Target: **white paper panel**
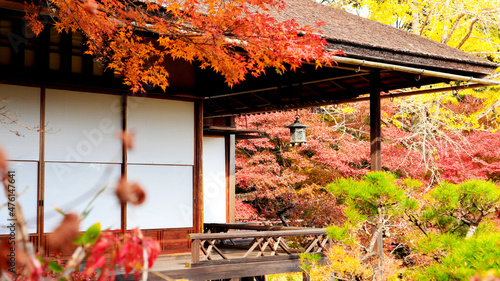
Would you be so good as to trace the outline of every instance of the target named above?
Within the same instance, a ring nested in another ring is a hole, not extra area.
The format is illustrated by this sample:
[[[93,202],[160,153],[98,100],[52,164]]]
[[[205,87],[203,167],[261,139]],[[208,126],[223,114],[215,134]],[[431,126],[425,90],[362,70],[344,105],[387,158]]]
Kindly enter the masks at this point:
[[[204,206],[204,222],[209,223],[226,223],[226,163],[225,159],[226,155],[224,138],[220,137],[203,137],[203,184]]]
[[[38,162],[9,162],[9,171],[13,171],[14,179],[14,188],[17,194],[14,198],[16,203],[20,203],[27,223],[29,233],[37,233],[37,201],[38,167]],[[7,207],[2,207],[0,210],[0,234],[8,234],[6,226],[7,226],[8,222],[7,220],[11,218],[9,213]],[[7,203],[7,198],[4,196],[3,189],[0,196],[0,207]]]
[[[107,186],[106,190],[96,198],[92,205],[94,207],[88,216],[80,225],[80,230],[85,230],[90,226],[100,221],[102,229],[119,229],[121,216],[120,209],[120,205],[114,193],[116,185],[120,176],[120,165],[116,164],[97,164],[75,163],[46,163],[45,188],[44,215],[45,222],[44,227],[44,232],[52,232],[59,224],[62,219],[62,215],[56,212],[53,205],[60,209],[66,213],[75,213],[80,215],[92,199],[103,187]]]
[[[46,90],[46,122],[51,132],[46,134],[45,157],[47,161],[93,162],[117,163],[121,161],[121,144],[115,133],[121,129],[121,96],[74,92],[58,90]]]
[[[128,118],[128,126],[129,130],[135,132],[136,148],[128,153],[128,163],[163,164],[183,164],[194,165],[194,104],[190,102],[177,101],[157,99],[149,99],[138,97],[130,97],[128,100],[129,109]]]
[[[26,87],[0,84],[0,112],[4,111],[20,124],[36,129],[40,126],[40,88]],[[39,160],[39,132],[28,129],[20,125],[12,123],[0,126],[0,143],[5,149],[8,155],[9,159],[16,160]],[[11,121],[0,116],[1,123],[8,123]],[[20,135],[16,135],[17,131]]]
[[[146,200],[142,205],[136,206],[129,204],[127,208],[127,225],[128,229],[139,227],[143,229],[155,229],[170,228],[193,227],[193,168],[190,166],[171,166],[149,165],[128,165],[127,171],[129,182],[137,182],[143,187],[146,192]]]

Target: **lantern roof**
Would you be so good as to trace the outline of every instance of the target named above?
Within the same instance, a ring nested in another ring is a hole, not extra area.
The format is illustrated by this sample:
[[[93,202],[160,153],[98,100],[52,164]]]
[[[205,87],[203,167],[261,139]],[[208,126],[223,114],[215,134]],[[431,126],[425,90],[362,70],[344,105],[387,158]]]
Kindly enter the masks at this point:
[[[294,123],[287,126],[285,127],[290,128],[305,128],[310,126],[308,125],[306,125],[302,123],[299,121],[299,117],[296,117],[296,119]]]

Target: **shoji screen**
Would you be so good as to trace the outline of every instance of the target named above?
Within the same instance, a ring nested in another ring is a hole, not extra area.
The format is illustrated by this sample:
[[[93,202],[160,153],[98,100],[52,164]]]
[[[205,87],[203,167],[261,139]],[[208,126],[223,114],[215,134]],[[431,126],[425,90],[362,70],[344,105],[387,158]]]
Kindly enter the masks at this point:
[[[128,205],[127,210],[127,225],[129,229],[137,227],[145,229],[178,228],[193,226],[193,178],[194,152],[194,103],[190,102],[155,99],[148,99],[140,97],[129,97],[128,102],[128,130],[135,133],[135,149],[128,154],[127,174],[129,181],[140,183],[146,190],[146,202],[139,206]]]
[[[36,219],[37,215],[37,207],[38,171],[40,144],[40,134],[37,130],[40,125],[40,88],[26,87],[1,84],[0,87],[0,111],[8,118],[0,117],[0,145],[5,151],[9,160],[9,171],[11,171],[15,181],[13,185],[17,193],[15,201],[21,204],[28,224],[28,232],[35,233],[37,229]],[[4,226],[10,217],[7,208],[2,208],[0,211],[0,234],[7,234],[7,230]],[[0,206],[2,206],[8,201],[3,194],[0,198]]]
[[[226,156],[225,141],[224,137],[203,137],[203,185],[204,207],[204,222],[209,223],[226,223],[226,192],[227,188],[226,177]]]
[[[121,143],[115,135],[121,128],[120,96],[47,89],[46,94],[45,119],[47,131],[45,138],[45,177],[44,232],[52,232],[63,217],[55,211],[54,206],[66,212],[81,213],[88,205],[92,199],[103,187],[107,189],[94,201],[92,211],[80,226],[82,231],[94,223],[99,221],[104,229],[116,229],[120,227],[120,206],[114,194],[116,183],[120,176],[121,150]]]

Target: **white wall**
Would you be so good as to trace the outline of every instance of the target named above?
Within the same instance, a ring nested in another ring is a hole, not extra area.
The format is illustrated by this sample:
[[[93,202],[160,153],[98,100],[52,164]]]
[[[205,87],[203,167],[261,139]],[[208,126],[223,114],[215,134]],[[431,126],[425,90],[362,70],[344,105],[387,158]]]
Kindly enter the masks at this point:
[[[204,222],[209,223],[226,223],[226,185],[226,158],[225,139],[222,137],[203,137],[203,185],[204,207]]]
[[[93,198],[101,189],[106,187],[105,191],[92,203],[92,209],[88,216],[81,222],[80,229],[85,230],[96,222],[100,222],[103,229],[119,229],[121,216],[119,203],[113,192],[120,175],[120,164],[122,160],[121,143],[116,134],[121,128],[121,96],[47,89],[46,94],[45,120],[47,132],[45,136],[45,172],[44,185],[45,189],[44,212],[44,232],[51,232],[57,227],[62,217],[53,207],[61,209],[65,213],[75,212],[80,215]]]
[[[101,229],[120,229],[121,210],[119,202],[115,195],[114,191],[116,184],[120,177],[120,164],[71,163],[46,163],[44,185],[45,183],[44,220],[44,232],[52,232],[59,224],[63,216],[54,209],[54,206],[66,213],[75,213],[80,215],[90,203],[92,209],[88,216],[84,219],[80,225],[80,230],[83,231],[97,222],[101,222]],[[105,188],[104,192],[97,197],[93,203],[90,202],[102,188]]]
[[[194,165],[194,103],[190,102],[154,99],[150,99],[139,97],[130,97],[128,100],[128,130],[135,133],[135,150],[128,152],[128,163],[141,164],[163,164]]]
[[[45,161],[72,162],[121,163],[121,142],[116,136],[116,132],[121,129],[121,108],[116,106],[122,103],[120,96],[46,89],[46,115],[45,119],[47,132],[45,136]]]
[[[38,161],[40,148],[39,143],[39,137],[40,133],[35,130],[40,127],[40,90],[39,88],[8,85],[0,84],[0,112],[6,112],[11,118],[19,123],[19,125],[6,118],[0,117],[0,144],[7,153],[8,159],[13,160],[29,160]],[[30,130],[22,126],[32,127],[34,130]]]
[[[23,213],[26,220],[29,233],[36,233],[37,231],[37,197],[38,192],[37,188],[38,184],[38,162],[26,162],[16,161],[11,163],[10,161],[8,170],[13,172],[13,178],[15,182],[13,184],[16,194],[14,201],[8,201],[4,194],[3,189],[0,194],[0,206],[3,206],[0,210],[0,234],[8,234],[8,230],[5,226],[9,221],[7,220],[12,218],[8,209],[9,205],[4,206],[8,202],[13,203],[19,203],[22,207]]]
[[[40,147],[40,134],[38,131],[40,124],[40,89],[38,88],[0,84],[0,111],[9,118],[0,116],[0,147],[6,152],[8,160],[14,160],[9,163],[9,171],[13,172],[15,182],[12,185],[16,193],[15,201],[8,201],[12,203],[20,203],[23,209],[24,216],[27,221],[28,231],[31,233],[35,233],[37,229],[37,223],[36,219],[37,215],[38,191],[38,166]],[[7,203],[7,199],[2,192],[0,196],[0,206],[5,206],[0,209],[0,234],[7,234],[7,220],[11,218]]]
[[[115,135],[121,128],[121,96],[49,89],[45,89],[45,123],[46,127],[44,153],[45,157],[44,194],[44,232],[52,232],[63,217],[54,208],[59,209],[66,213],[74,212],[81,214],[96,194],[106,186],[105,190],[92,204],[92,210],[81,226],[82,231],[99,220],[103,229],[116,229],[120,227],[120,206],[114,192],[119,178],[122,159],[121,142]],[[193,227],[193,177],[195,132],[194,103],[190,102],[136,97],[128,97],[128,129],[135,133],[135,149],[128,153],[128,180],[139,182],[147,192],[145,204],[139,206],[128,206],[128,228],[139,227],[145,229]],[[11,162],[9,169],[16,173],[16,189],[19,194],[18,201],[22,203],[30,232],[35,233],[38,204],[38,178],[40,151],[40,133],[14,124],[0,127],[0,145],[7,150]],[[5,104],[10,112],[16,112],[16,120],[25,125],[35,128],[40,126],[41,89],[0,84],[0,98],[7,97]],[[5,223],[9,217],[7,209],[0,209],[0,234],[6,234]],[[0,205],[6,203],[4,196],[0,196]],[[19,131],[23,136],[14,135],[11,131]]]
[[[128,181],[137,182],[146,190],[146,201],[140,206],[127,205],[127,225],[129,229],[137,227],[145,229],[180,228],[193,226],[193,176],[194,154],[194,103],[190,102],[156,99],[148,99],[141,97],[129,97],[128,102],[128,112],[127,121],[128,131],[135,133],[135,148],[128,152],[127,158],[128,164],[127,171]]]
[[[129,181],[139,183],[144,189],[146,193],[146,199],[144,203],[138,206],[129,204],[127,207],[127,223],[128,229],[139,227],[145,229],[178,228],[193,226],[193,168],[190,166],[173,166],[151,165],[128,165],[127,172]]]

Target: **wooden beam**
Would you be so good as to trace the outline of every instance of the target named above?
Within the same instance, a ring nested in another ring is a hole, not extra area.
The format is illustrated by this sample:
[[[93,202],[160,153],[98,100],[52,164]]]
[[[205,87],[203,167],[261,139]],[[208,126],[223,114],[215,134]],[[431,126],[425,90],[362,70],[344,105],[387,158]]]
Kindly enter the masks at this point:
[[[200,240],[193,240],[191,246],[191,262],[194,263],[198,263],[200,260]]]
[[[301,83],[295,83],[287,86],[291,87],[295,87],[303,85],[315,84],[323,82],[328,82],[350,78],[353,78],[361,76],[368,75],[365,73],[356,73],[354,74],[341,76],[337,76],[329,78],[318,80],[308,81],[304,81]],[[259,92],[263,92],[277,90],[279,89],[279,86],[272,86],[274,87],[269,87],[260,89],[256,89],[224,94],[215,95],[207,97],[206,99],[214,99],[227,97],[232,96],[248,94],[254,94]],[[334,67],[337,68],[339,67]]]
[[[239,104],[245,108],[251,109],[253,108],[249,106],[240,101],[233,97],[228,98]]]
[[[204,226],[208,228],[220,230],[220,232],[226,232],[231,229],[232,230],[248,230],[267,231],[271,231],[292,230],[298,230],[309,229],[311,228],[301,227],[296,227],[274,226],[268,226],[252,224],[242,223],[227,223],[223,224],[219,223],[206,223]]]
[[[205,233],[207,234],[198,233],[188,234],[188,239],[198,239],[202,240],[215,239],[224,239],[247,238],[262,238],[269,237],[292,236],[296,236],[319,235],[326,234],[326,228],[307,228],[305,229],[294,229],[290,230],[270,231],[233,231],[225,233]]]
[[[481,84],[473,83],[459,86],[444,87],[427,89],[425,90],[408,91],[400,92],[394,92],[387,94],[381,95],[381,99],[396,98],[432,93],[453,91],[467,89],[479,88],[484,87],[495,87],[488,84]],[[343,99],[335,100],[331,100],[323,102],[316,102],[312,101],[308,104],[303,104],[295,106],[287,105],[287,110],[299,109],[308,108],[314,106],[316,107],[341,104],[350,103],[369,101],[371,97],[359,97],[355,98]],[[277,107],[276,108],[263,110],[253,111],[251,113],[245,112],[239,114],[251,114],[267,112],[272,112],[283,111],[283,108]],[[209,116],[206,118],[214,118],[231,116],[235,116],[237,114],[226,114],[222,115],[217,115]]]
[[[261,100],[267,103],[272,106],[277,107],[274,103],[271,102],[266,99],[265,99],[256,93],[252,93],[251,95],[256,97]]]
[[[230,259],[208,260],[203,260],[196,264],[190,264],[189,266],[190,268],[209,267],[219,265],[230,265],[250,263],[263,262],[274,262],[282,260],[300,260],[300,254],[298,253],[288,255],[276,255],[272,256],[272,255],[253,257],[236,259]],[[326,255],[322,254],[318,254],[323,258]]]
[[[380,86],[380,72],[373,72],[370,76],[370,130],[371,152],[371,171],[381,171],[381,109]]]

